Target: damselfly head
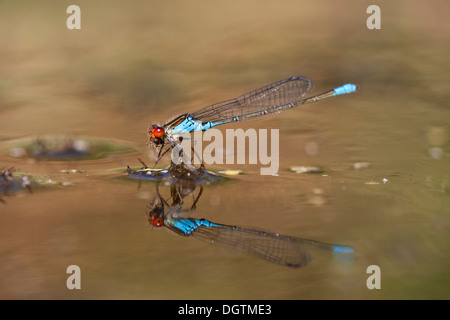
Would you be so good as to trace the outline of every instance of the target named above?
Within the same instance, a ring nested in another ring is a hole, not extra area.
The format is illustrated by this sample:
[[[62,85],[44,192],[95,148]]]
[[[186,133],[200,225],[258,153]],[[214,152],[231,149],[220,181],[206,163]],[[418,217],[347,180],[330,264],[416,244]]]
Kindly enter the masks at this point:
[[[148,139],[149,143],[147,144],[154,147],[165,144],[164,143],[165,128],[155,125],[151,125],[149,129]]]
[[[162,127],[155,125],[151,125],[151,126],[149,129],[149,137],[153,138],[151,137],[157,138],[159,139],[163,137],[165,133],[165,129]]]

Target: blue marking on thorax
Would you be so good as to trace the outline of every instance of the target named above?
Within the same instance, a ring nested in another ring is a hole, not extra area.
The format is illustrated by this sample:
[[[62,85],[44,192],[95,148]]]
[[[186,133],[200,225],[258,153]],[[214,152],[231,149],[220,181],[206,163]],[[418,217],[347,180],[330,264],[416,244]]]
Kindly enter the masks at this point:
[[[346,84],[344,85],[334,89],[334,90],[335,95],[338,95],[351,93],[356,91],[358,87],[356,85],[352,84]]]
[[[174,220],[172,225],[187,235],[191,234],[191,232],[197,228],[196,224],[187,219],[183,219],[179,220]]]
[[[190,116],[188,116],[179,124],[173,128],[169,129],[168,133],[174,135],[172,134],[178,135],[192,132],[197,131],[204,131],[209,129],[215,126],[222,124],[224,122],[211,122],[211,121],[203,123],[199,120],[197,120]]]
[[[190,235],[193,231],[197,230],[200,226],[211,227],[218,227],[222,226],[220,224],[216,224],[204,219],[196,219],[180,218],[182,219],[177,219],[173,221],[173,226],[180,230],[181,231],[186,235]]]
[[[195,131],[195,129],[198,125],[198,120],[196,125],[196,121],[191,117],[186,117],[183,121],[173,128],[171,131],[172,134],[181,134],[188,133],[194,131]]]
[[[170,134],[183,134],[192,132],[197,131],[202,131],[209,129],[215,125],[211,122],[204,123],[189,116],[185,118],[182,122],[173,128],[169,129]]]

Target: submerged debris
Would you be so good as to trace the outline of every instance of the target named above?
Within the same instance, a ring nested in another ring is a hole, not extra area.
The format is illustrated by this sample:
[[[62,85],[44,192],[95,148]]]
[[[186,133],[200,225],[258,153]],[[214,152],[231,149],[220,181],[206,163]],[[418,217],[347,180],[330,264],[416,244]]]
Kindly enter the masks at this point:
[[[142,168],[136,170],[132,169],[128,166],[126,171],[129,177],[135,179],[142,180],[165,181],[169,183],[173,183],[180,180],[191,181],[199,184],[206,183],[212,183],[225,180],[226,178],[207,170],[202,166],[196,169],[193,165],[181,164],[177,165],[173,164],[167,169],[153,169],[148,167],[143,161],[139,159],[143,166]]]
[[[315,166],[294,166],[290,168],[290,170],[296,173],[323,173],[323,169],[319,167]]]
[[[22,158],[27,157],[39,160],[61,161],[98,159],[106,157],[109,153],[116,152],[131,151],[133,148],[124,142],[91,138],[77,138],[69,136],[46,136],[48,137],[31,138],[27,138],[19,140],[11,141],[8,144],[9,155],[16,158]]]

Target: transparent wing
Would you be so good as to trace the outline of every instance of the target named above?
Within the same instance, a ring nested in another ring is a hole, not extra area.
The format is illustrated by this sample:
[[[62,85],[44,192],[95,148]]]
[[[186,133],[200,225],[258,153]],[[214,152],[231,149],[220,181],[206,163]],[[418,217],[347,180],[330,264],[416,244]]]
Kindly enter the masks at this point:
[[[272,108],[276,106],[280,106],[299,101],[309,92],[313,89],[313,84],[311,80],[302,76],[297,76],[285,79],[247,93],[237,98],[223,102],[211,105],[192,114],[193,118],[206,122],[220,122],[226,119],[237,117],[243,117],[238,120],[249,120],[258,119],[279,113],[285,109],[279,108]]]

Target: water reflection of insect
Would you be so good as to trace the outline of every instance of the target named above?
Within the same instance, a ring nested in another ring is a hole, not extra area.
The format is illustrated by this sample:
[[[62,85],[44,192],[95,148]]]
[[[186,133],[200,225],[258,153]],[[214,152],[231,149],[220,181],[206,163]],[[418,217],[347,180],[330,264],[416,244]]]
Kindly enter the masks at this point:
[[[266,260],[285,266],[296,268],[306,266],[311,259],[306,246],[319,247],[341,253],[349,253],[354,251],[349,247],[330,244],[283,235],[276,233],[257,229],[217,223],[204,219],[193,218],[183,216],[187,212],[195,210],[203,191],[203,186],[198,184],[193,180],[187,180],[179,179],[176,183],[170,184],[170,197],[167,201],[161,196],[158,185],[156,187],[156,194],[153,201],[148,205],[148,215],[149,223],[155,227],[165,227],[179,234],[187,237],[191,236],[207,242],[213,243],[239,250]],[[184,209],[184,200],[187,196],[192,197],[192,205]],[[195,196],[197,187],[200,189]]]
[[[354,92],[358,87],[353,84],[346,84],[342,86],[308,98],[302,98],[313,89],[313,84],[311,80],[302,76],[295,76],[268,85],[259,89],[252,91],[234,99],[211,105],[194,113],[187,113],[180,115],[163,125],[159,126],[154,124],[150,126],[149,133],[148,144],[157,152],[157,162],[170,150],[179,144],[182,138],[181,135],[197,131],[204,131],[216,126],[228,123],[240,121],[254,120],[277,114],[285,110],[301,105],[318,101],[330,97]],[[170,147],[164,148],[167,144]]]
[[[171,204],[161,196],[159,190],[159,184],[156,185],[156,194],[154,200],[148,207],[149,223],[155,227],[167,226],[170,230],[176,231],[176,229],[171,229],[170,224],[165,223],[165,219],[169,217],[176,217],[183,212],[186,212],[195,210],[197,203],[203,192],[203,186],[192,181],[186,180],[182,181],[179,181],[170,185],[170,196]],[[192,196],[193,202],[189,209],[183,209],[184,203],[184,198],[188,196]],[[194,194],[197,188],[200,187],[197,195]],[[168,210],[166,213],[166,206]]]

